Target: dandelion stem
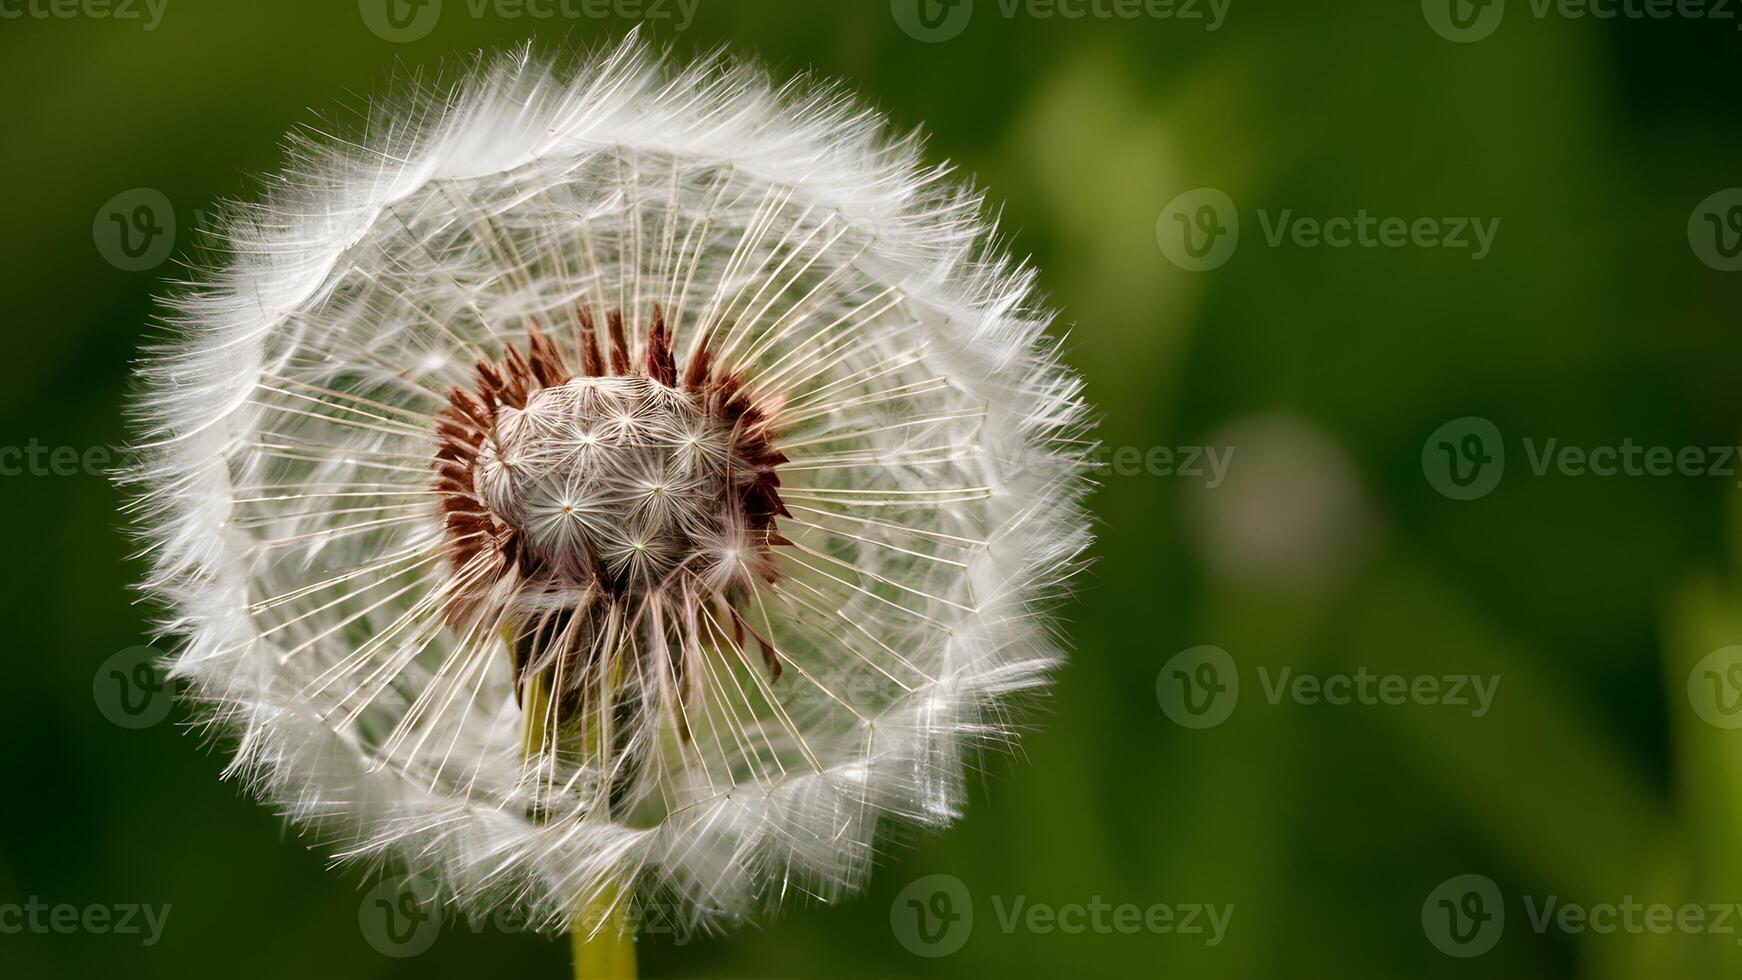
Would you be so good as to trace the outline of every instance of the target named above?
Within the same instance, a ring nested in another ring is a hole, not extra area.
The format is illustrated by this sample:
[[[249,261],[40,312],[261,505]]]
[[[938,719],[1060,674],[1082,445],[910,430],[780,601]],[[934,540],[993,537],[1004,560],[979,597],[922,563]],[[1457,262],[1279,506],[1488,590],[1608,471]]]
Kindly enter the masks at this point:
[[[601,893],[590,902],[571,933],[575,980],[634,980],[637,976],[637,963],[633,932],[627,917],[628,901],[613,888]]]
[[[628,898],[618,888],[608,886],[596,895],[581,909],[570,932],[574,980],[635,980],[637,973],[634,933],[627,914]],[[544,671],[529,675],[524,683],[522,704],[524,717],[522,752],[525,761],[537,759],[548,737],[547,720],[551,716],[549,680]],[[595,737],[590,730],[585,737],[589,741]]]
[[[529,763],[539,758],[543,744],[547,736],[546,717],[549,706],[549,693],[547,680],[542,672],[528,675],[524,683],[522,700],[524,721],[522,747],[522,761]]]

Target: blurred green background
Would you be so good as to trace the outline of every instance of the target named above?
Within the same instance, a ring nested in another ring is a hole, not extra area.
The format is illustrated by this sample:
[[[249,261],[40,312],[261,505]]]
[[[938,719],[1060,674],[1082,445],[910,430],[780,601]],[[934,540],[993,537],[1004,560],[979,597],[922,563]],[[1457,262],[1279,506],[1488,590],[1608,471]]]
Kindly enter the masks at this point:
[[[1742,977],[1742,915],[1706,927],[1600,932],[1532,920],[1547,903],[1727,906],[1742,901],[1742,744],[1725,646],[1742,643],[1737,472],[1604,477],[1530,465],[1545,444],[1677,448],[1735,446],[1742,428],[1742,273],[1722,271],[1735,197],[1703,201],[1742,182],[1741,36],[1735,14],[1600,19],[1516,0],[1460,34],[1440,0],[1346,0],[1332,5],[1231,0],[1212,31],[1207,0],[1171,16],[1042,16],[1050,7],[990,0],[928,32],[910,0],[700,0],[690,23],[674,1],[583,7],[546,19],[454,0],[403,42],[371,29],[371,0],[142,1],[0,0],[0,270],[8,379],[0,388],[0,444],[85,450],[120,442],[129,362],[173,262],[115,260],[117,195],[140,187],[162,193],[186,250],[203,211],[279,166],[283,132],[378,86],[389,71],[526,38],[583,46],[645,24],[682,53],[730,43],[791,72],[810,67],[847,80],[993,190],[1018,250],[1036,257],[1111,447],[1211,447],[1233,456],[1223,479],[1112,466],[1093,501],[1102,540],[1071,616],[1076,650],[1019,761],[991,759],[964,822],[891,850],[863,898],[710,941],[641,943],[644,976],[1593,977]],[[161,939],[50,930],[0,932],[0,974],[9,977],[558,977],[567,969],[564,943],[451,923],[422,956],[394,960],[370,948],[358,919],[370,878],[340,872],[227,783],[182,709],[138,730],[110,723],[93,692],[111,655],[148,642],[115,491],[98,475],[42,457],[0,478],[8,529],[1,567],[12,673],[0,687],[0,904],[170,904]],[[1315,247],[1265,235],[1282,214],[1319,219],[1371,216],[1499,221],[1492,247]],[[1282,667],[1299,674],[1499,678],[1490,711],[1433,702],[1334,705],[1265,695]],[[1028,907],[1233,905],[1225,936],[1051,930],[1000,921],[1019,897]],[[1238,702],[1220,725],[1191,729],[1163,708],[1174,655],[1205,644],[1225,650],[1240,679]],[[1219,268],[1189,272],[1169,259],[1178,195],[1208,186],[1236,204],[1240,243]],[[933,874],[959,879],[975,918],[966,940],[928,947],[900,925],[908,885]],[[1431,463],[1472,415],[1492,423],[1507,456],[1492,492],[1463,501]],[[1480,874],[1504,910],[1503,931],[1446,941],[1443,882]]]

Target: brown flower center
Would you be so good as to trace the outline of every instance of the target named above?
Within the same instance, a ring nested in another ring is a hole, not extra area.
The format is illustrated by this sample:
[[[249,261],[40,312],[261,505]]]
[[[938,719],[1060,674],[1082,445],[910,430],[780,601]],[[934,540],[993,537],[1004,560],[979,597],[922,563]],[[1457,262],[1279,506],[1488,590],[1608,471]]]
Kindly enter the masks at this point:
[[[439,422],[435,464],[455,578],[449,612],[456,625],[493,619],[521,638],[516,657],[517,672],[599,655],[597,622],[679,622],[703,602],[721,608],[742,640],[743,622],[733,607],[761,582],[777,580],[770,546],[789,543],[775,530],[775,516],[786,515],[775,470],[787,458],[771,446],[771,411],[735,374],[718,370],[705,342],[698,344],[680,379],[662,312],[654,305],[649,338],[637,357],[630,349],[619,311],[609,313],[603,346],[587,309],[578,312],[574,346],[582,369],[573,373],[558,348],[535,324],[528,330],[527,355],[509,344],[497,363],[478,362],[473,386],[453,388]],[[764,643],[764,658],[777,676],[780,662]],[[617,625],[623,638],[637,631]]]

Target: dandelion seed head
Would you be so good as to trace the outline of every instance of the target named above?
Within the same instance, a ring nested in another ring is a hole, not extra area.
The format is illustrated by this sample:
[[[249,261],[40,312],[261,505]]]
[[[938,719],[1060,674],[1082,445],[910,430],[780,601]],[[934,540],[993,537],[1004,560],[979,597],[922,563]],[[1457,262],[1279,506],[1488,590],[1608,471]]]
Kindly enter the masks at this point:
[[[514,905],[539,927],[566,928],[600,895],[632,894],[682,929],[717,929],[797,894],[834,901],[862,885],[885,820],[940,827],[958,815],[974,750],[1014,743],[1010,696],[1040,688],[1062,657],[1050,619],[1089,543],[1081,502],[1092,443],[1078,380],[1062,366],[1028,268],[1005,257],[979,197],[839,88],[811,79],[777,85],[756,65],[717,55],[683,69],[634,39],[594,57],[484,56],[458,78],[404,80],[366,111],[361,127],[321,126],[291,143],[291,164],[261,201],[231,207],[222,238],[234,247],[170,302],[169,337],[142,364],[133,509],[152,564],[145,588],[165,608],[164,628],[185,638],[169,667],[235,752],[229,771],[347,862],[403,864],[437,882],[446,901],[470,915]]]

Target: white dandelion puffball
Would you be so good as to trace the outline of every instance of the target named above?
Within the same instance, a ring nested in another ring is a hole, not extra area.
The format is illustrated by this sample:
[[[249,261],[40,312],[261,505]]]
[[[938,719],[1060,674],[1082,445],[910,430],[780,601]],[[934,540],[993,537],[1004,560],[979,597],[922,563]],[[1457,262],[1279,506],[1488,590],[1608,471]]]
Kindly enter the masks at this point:
[[[968,751],[1014,740],[1006,696],[1042,685],[1062,655],[1048,617],[1089,540],[1082,504],[1089,445],[1085,408],[1032,297],[1033,272],[1000,251],[980,199],[839,88],[809,80],[777,86],[757,67],[719,54],[683,70],[633,38],[606,55],[542,60],[527,51],[480,61],[456,81],[404,81],[348,132],[324,123],[295,139],[265,202],[231,207],[220,233],[224,254],[170,302],[170,338],[141,366],[135,508],[152,563],[146,590],[168,609],[165,629],[184,638],[169,667],[235,752],[229,772],[348,862],[391,863],[425,876],[463,914],[516,906],[542,928],[570,927],[588,904],[619,894],[704,930],[777,905],[789,892],[831,901],[863,883],[883,817],[937,827],[959,813]]]

